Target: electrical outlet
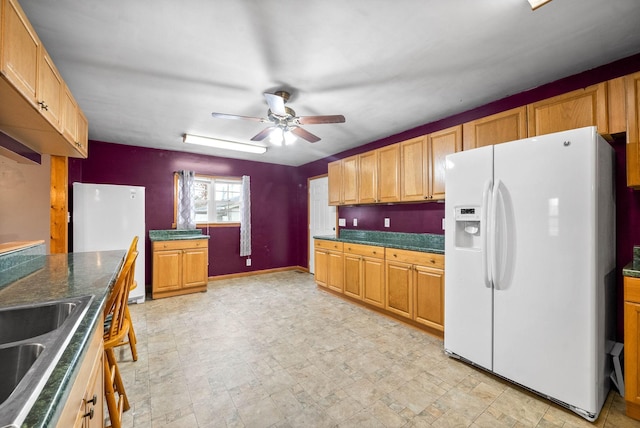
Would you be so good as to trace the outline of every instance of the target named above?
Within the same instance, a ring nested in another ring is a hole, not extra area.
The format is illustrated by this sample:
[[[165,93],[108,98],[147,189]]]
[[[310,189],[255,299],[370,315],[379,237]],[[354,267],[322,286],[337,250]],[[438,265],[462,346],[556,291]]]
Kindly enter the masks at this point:
[[[342,218],[339,218],[338,221],[338,225],[341,227],[345,227],[346,225],[346,219]]]
[[[386,227],[386,228],[390,227],[390,218],[384,218],[384,227]]]
[[[251,258],[247,258],[246,261],[246,266],[251,266]]]
[[[353,226],[356,227],[357,227],[358,223],[357,218],[354,218],[353,221]]]

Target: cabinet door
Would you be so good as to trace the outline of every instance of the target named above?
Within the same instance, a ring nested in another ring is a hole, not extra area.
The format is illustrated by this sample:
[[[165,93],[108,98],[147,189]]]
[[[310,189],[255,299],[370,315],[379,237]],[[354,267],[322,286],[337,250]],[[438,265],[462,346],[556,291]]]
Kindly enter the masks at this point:
[[[620,77],[607,81],[607,101],[608,117],[609,133],[614,134],[626,132],[626,106],[625,77]]]
[[[0,71],[31,104],[36,105],[37,101],[37,87],[40,52],[40,41],[21,8],[16,0],[2,0],[2,16],[1,37],[2,47],[0,51]]]
[[[64,83],[50,57],[44,48],[41,48],[42,55],[40,59],[39,75],[37,92],[38,96],[38,102],[42,115],[53,125],[56,130],[60,131],[62,98],[62,94]]]
[[[342,202],[345,204],[354,204],[358,203],[358,156],[352,156],[342,160],[342,190],[343,198]]]
[[[624,367],[625,389],[625,400],[634,404],[640,405],[640,389],[639,385],[640,381],[640,361],[639,357],[640,353],[640,304],[628,302],[624,302]],[[627,412],[630,409],[628,405]]]
[[[362,283],[361,260],[361,255],[344,254],[344,294],[354,298],[361,299],[363,290]]]
[[[314,254],[314,271],[315,269],[314,275],[316,283],[321,286],[327,287],[328,273],[328,251],[324,250],[315,249]]]
[[[400,144],[397,143],[377,150],[378,154],[378,202],[395,202],[400,200]]]
[[[606,95],[607,82],[598,84],[540,101],[527,106],[528,136],[530,137],[594,125],[598,128],[599,134],[608,134],[607,99]]]
[[[443,270],[417,265],[415,267],[415,281],[414,285],[415,295],[415,321],[433,328],[440,331],[444,331],[444,274]]]
[[[427,196],[427,161],[426,163],[427,156],[425,140],[426,136],[422,136],[400,143],[401,157],[401,201],[423,201]]]
[[[626,99],[627,129],[627,144],[626,148],[627,162],[627,185],[636,188],[640,188],[640,72],[625,77]]]
[[[97,356],[89,384],[88,388],[85,394],[84,401],[83,427],[86,428],[102,428],[104,421],[104,406],[103,402],[104,388],[104,377],[103,373],[104,365],[103,361],[104,353],[101,349]]]
[[[182,277],[182,250],[171,250],[167,251],[155,251],[153,254],[153,292],[176,290],[181,289]]]
[[[526,111],[526,107],[522,106],[517,108],[502,112],[463,124],[463,150],[468,150],[489,145],[493,145],[525,138],[527,137]]]
[[[462,126],[458,125],[428,135],[428,147],[429,153],[428,157],[429,189],[429,199],[440,200],[445,198],[445,184],[446,156],[462,150]]]
[[[328,185],[329,201],[329,205],[340,205],[343,198],[342,195],[342,161],[335,161],[328,164]]]
[[[327,264],[328,264],[327,286],[331,289],[342,293],[344,290],[344,258],[342,252],[328,252],[327,258],[328,258]]]
[[[208,264],[208,249],[187,249],[183,250],[182,259],[183,288],[197,287],[198,286],[206,285],[208,281],[208,274],[207,270]]]
[[[378,307],[384,308],[385,303],[384,292],[385,288],[384,263],[383,259],[372,258],[364,257],[361,261],[363,285],[363,300],[368,303]]]
[[[68,87],[65,84],[63,92],[62,105],[61,128],[63,136],[73,145],[78,141],[78,107],[76,102]]]
[[[359,203],[373,203],[378,202],[377,187],[378,163],[378,151],[371,151],[359,155],[358,180],[358,197]]]
[[[88,157],[88,121],[86,117],[78,107],[78,126],[77,139],[76,146],[78,151],[82,156],[84,158]]]
[[[413,270],[411,264],[387,260],[385,264],[386,280],[386,302],[385,309],[408,318],[412,318],[413,314],[413,303],[412,280]]]

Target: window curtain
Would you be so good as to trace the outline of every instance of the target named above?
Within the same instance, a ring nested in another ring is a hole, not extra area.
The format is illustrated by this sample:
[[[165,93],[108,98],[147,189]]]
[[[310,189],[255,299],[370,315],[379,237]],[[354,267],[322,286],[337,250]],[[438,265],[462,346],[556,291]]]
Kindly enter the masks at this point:
[[[251,215],[250,192],[250,176],[242,176],[242,185],[240,201],[240,256],[251,256]]]
[[[195,191],[194,189],[195,175],[194,171],[183,170],[178,172],[177,218],[177,229],[195,229],[196,225],[195,216]]]

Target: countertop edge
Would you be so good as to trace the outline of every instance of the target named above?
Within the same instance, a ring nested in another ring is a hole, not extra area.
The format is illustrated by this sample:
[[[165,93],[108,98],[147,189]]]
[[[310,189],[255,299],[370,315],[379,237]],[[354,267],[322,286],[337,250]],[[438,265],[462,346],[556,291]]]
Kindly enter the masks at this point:
[[[328,235],[329,236],[313,236],[313,239],[325,240],[332,241],[357,244],[368,245],[387,248],[399,249],[404,250],[415,251],[427,253],[440,254],[444,255],[445,253],[443,249],[429,248],[412,246],[408,245],[401,245],[389,243],[385,243],[352,239],[339,238]]]
[[[633,262],[629,263],[623,267],[622,272],[623,276],[636,278],[640,278],[640,268],[639,270],[637,265],[636,263],[635,267]]]

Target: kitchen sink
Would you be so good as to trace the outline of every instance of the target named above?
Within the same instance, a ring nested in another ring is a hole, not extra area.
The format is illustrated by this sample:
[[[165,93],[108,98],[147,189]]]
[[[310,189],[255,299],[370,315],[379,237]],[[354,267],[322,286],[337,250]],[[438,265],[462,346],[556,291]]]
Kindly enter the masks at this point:
[[[0,427],[20,427],[60,359],[93,299],[92,295],[42,303],[17,306],[0,309]]]
[[[65,302],[53,302],[41,305],[33,306],[25,306],[0,310],[0,345],[11,342],[15,342],[34,337],[50,332],[60,327],[77,306],[78,302]]]

